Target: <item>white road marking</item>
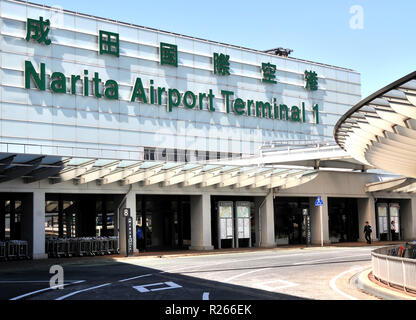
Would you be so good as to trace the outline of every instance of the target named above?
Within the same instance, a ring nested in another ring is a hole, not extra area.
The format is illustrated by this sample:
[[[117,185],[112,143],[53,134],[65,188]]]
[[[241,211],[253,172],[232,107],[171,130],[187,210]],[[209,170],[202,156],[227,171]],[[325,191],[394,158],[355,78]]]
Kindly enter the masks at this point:
[[[322,249],[318,252],[306,252],[290,254],[284,254],[280,255],[278,254],[274,255],[270,255],[259,257],[254,257],[246,259],[237,259],[212,263],[206,263],[206,262],[202,265],[182,267],[180,268],[176,268],[159,272],[161,274],[191,269],[195,268],[196,269],[213,266],[224,264],[228,264],[259,260],[267,259],[272,258],[276,259],[283,258],[299,256],[305,256],[303,257],[309,256],[338,253],[338,250],[334,250],[322,252]],[[359,250],[360,251],[368,250],[368,248],[361,249],[357,248],[352,249],[346,249],[342,251],[351,251],[355,252]],[[327,258],[330,259],[335,259],[333,258]],[[227,253],[223,255],[228,255]],[[370,255],[370,253],[367,254]],[[304,263],[306,262],[301,262]],[[188,271],[191,272],[193,271]]]
[[[152,291],[159,291],[173,289],[181,288],[183,287],[173,282],[169,281],[170,282],[162,282],[149,284],[138,286],[133,286],[133,288],[141,293],[144,293]],[[157,288],[153,289],[147,289],[147,287],[157,286],[161,286],[159,285],[166,285],[166,287]]]
[[[260,283],[255,287],[269,291],[275,291],[281,289],[298,286],[299,284],[283,280],[278,279],[276,280],[269,281],[261,283]],[[284,284],[276,287],[272,286],[269,285],[269,284],[278,282],[282,283]]]
[[[202,298],[202,300],[209,300],[209,292],[204,292]]]
[[[346,298],[352,300],[358,300],[358,299],[347,294],[343,292],[339,289],[337,288],[336,283],[337,279],[341,277],[346,274],[363,269],[368,268],[368,266],[363,266],[365,267],[354,267],[349,270],[343,272],[339,274],[330,280],[330,287],[335,291]]]
[[[249,274],[262,271],[270,269],[271,268],[264,268],[260,269],[252,270],[250,271],[238,274],[224,280],[222,281],[227,282],[228,282],[235,279],[246,275]]]
[[[325,261],[337,259],[341,259],[353,257],[358,257],[365,256],[369,258],[370,261],[371,259],[371,254],[369,253],[367,254],[356,255],[344,256],[336,257],[320,259],[318,260],[312,260],[295,263],[292,264],[295,265],[299,265],[308,264],[312,263]]]
[[[124,282],[137,279],[145,277],[151,276],[154,274],[144,274],[146,275],[142,275],[130,278],[120,280],[117,282]]]
[[[60,297],[55,299],[56,300],[63,300],[69,297],[77,294],[80,293],[96,289],[106,286],[110,285],[110,283],[106,283],[98,286],[88,288],[76,291],[66,295]]]
[[[18,300],[28,296],[33,295],[38,293],[56,289],[60,287],[65,286],[82,283],[83,282],[85,282],[85,280],[79,280],[81,281],[77,281],[65,284],[55,286],[42,289],[27,293],[10,299],[11,300]]]

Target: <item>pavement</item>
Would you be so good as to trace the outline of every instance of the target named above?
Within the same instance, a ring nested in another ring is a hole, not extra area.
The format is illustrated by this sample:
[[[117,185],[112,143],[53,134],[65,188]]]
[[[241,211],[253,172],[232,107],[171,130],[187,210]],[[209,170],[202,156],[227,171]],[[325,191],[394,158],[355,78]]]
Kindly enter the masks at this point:
[[[175,251],[143,252],[133,257],[109,256],[51,259],[44,260],[12,261],[0,264],[0,300],[15,298],[51,300],[56,299],[110,300],[167,300],[172,299],[195,300],[207,299],[216,300],[232,299],[239,300],[291,300],[296,299],[348,300],[409,299],[407,295],[399,292],[391,293],[392,288],[384,288],[380,294],[377,290],[379,286],[364,275],[371,264],[371,251],[377,247],[399,243],[383,242],[376,242],[371,245],[356,242],[322,246],[282,246],[274,248],[247,248],[204,251]],[[61,265],[65,270],[65,290],[49,290],[49,268],[53,265]]]
[[[365,270],[354,275],[351,279],[351,285],[357,289],[362,291],[366,293],[384,300],[416,300],[416,294],[408,293],[398,288],[392,287],[379,281],[375,279],[372,273],[371,268]]]

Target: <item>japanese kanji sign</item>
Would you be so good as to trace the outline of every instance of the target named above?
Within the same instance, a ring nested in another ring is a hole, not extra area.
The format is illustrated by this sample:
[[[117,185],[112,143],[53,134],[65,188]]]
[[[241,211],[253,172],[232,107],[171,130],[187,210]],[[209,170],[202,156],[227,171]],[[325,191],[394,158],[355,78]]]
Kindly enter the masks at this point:
[[[229,60],[230,56],[229,55],[214,53],[214,59],[213,57],[214,63],[214,74],[226,75],[230,75],[230,64]]]
[[[39,43],[43,43],[47,45],[51,45],[51,41],[52,40],[48,39],[48,34],[50,30],[50,23],[49,19],[48,19],[44,21],[43,17],[39,17],[39,20],[32,19],[28,18],[27,21],[27,30],[26,41],[30,41],[28,40],[32,39],[36,40]]]
[[[318,90],[318,77],[316,72],[312,71],[305,71],[304,76],[306,84],[305,83],[305,88],[311,91],[315,91]]]
[[[175,45],[164,43],[160,43],[160,63],[163,65],[169,65],[177,67],[178,65],[178,53],[177,46]]]
[[[119,47],[119,34],[101,30],[99,32],[99,46],[100,54],[107,54],[114,55],[118,57],[120,52]]]
[[[276,78],[276,72],[277,68],[276,65],[269,63],[262,63],[262,67],[263,77],[262,81],[264,82],[271,83],[277,83]]]

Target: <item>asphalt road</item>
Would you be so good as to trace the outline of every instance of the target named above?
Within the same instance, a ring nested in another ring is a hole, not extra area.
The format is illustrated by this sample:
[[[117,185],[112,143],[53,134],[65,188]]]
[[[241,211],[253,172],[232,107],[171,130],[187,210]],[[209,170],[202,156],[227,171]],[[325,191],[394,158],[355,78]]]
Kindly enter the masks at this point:
[[[89,259],[64,259],[57,261],[63,265],[65,285],[63,289],[51,289],[49,283],[51,275],[49,269],[53,261],[36,264],[32,263],[29,268],[7,268],[7,263],[0,266],[0,300],[16,299],[45,300],[221,300],[281,300],[304,299],[335,300],[357,300],[377,299],[349,287],[349,280],[354,274],[370,266],[371,260],[370,252],[374,247],[337,248],[327,247],[325,248],[283,249],[268,251],[162,258],[149,257],[145,258]]]

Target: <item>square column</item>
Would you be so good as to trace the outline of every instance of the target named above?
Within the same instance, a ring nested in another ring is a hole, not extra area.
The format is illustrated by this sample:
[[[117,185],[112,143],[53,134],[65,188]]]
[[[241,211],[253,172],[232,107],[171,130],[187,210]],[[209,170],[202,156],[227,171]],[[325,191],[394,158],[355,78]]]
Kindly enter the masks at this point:
[[[275,238],[274,211],[274,201],[273,192],[270,192],[265,198],[259,209],[259,223],[261,240],[260,241],[260,247],[266,247],[264,248],[272,247],[276,246]]]
[[[368,197],[370,198],[358,199],[357,198],[358,216],[359,240],[365,242],[365,237],[364,230],[365,222],[368,221],[372,229],[371,237],[372,241],[377,239],[377,229],[376,216],[375,201],[373,197]]]
[[[201,195],[191,196],[191,245],[190,250],[212,250],[215,248],[212,246],[211,233],[211,200],[209,194],[203,194]]]
[[[28,202],[32,204],[32,215],[31,219],[32,229],[30,242],[32,242],[32,246],[29,246],[31,249],[32,256],[34,260],[39,259],[44,259],[48,258],[48,257],[45,251],[45,192],[39,190],[33,191],[33,200]],[[24,214],[29,213],[30,210],[27,211],[25,210]]]
[[[328,197],[325,195],[320,195],[323,202],[323,206],[315,207],[316,197],[310,198],[309,204],[310,208],[311,222],[311,232],[312,244],[319,245],[330,244],[329,235],[329,226],[328,219],[329,221],[328,212]]]
[[[400,220],[401,228],[403,233],[402,236],[402,240],[408,241],[416,239],[416,198],[412,198],[409,200],[402,200],[400,203]]]
[[[119,240],[120,254],[125,256],[127,252],[126,241],[126,219],[123,215],[123,208],[130,208],[130,215],[133,220],[133,251],[134,253],[138,252],[137,248],[136,229],[136,195],[134,191],[128,192],[124,201],[120,207],[119,216],[119,223],[120,221],[119,230],[120,230],[119,235]]]

